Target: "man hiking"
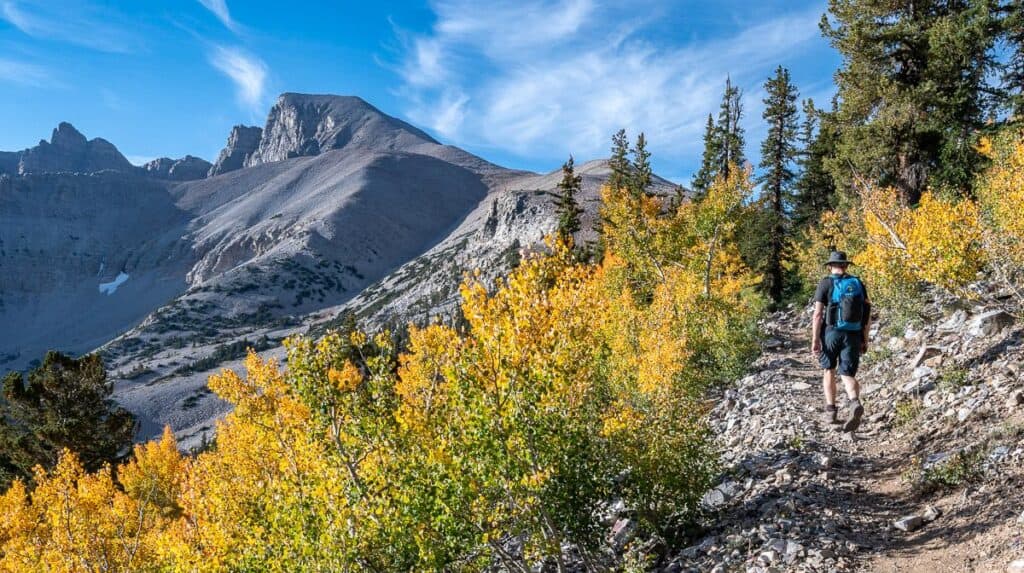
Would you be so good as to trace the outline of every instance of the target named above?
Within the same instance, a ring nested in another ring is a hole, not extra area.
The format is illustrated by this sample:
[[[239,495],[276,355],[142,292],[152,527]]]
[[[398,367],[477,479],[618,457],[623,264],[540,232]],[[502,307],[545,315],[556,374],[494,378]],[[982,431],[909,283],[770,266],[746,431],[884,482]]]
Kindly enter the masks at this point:
[[[844,252],[834,250],[826,263],[830,274],[820,282],[814,296],[814,310],[812,328],[812,354],[818,359],[823,370],[823,389],[826,403],[825,418],[828,423],[839,424],[836,402],[836,370],[842,379],[849,401],[849,413],[842,430],[853,433],[859,426],[864,410],[859,398],[860,389],[856,377],[860,355],[866,352],[871,309],[866,288],[860,279],[846,272],[851,263]]]

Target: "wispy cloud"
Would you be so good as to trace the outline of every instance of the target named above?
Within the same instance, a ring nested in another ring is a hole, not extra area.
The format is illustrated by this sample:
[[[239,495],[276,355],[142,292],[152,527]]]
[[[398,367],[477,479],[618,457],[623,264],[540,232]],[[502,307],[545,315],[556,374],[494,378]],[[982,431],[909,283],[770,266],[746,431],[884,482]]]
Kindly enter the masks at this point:
[[[230,78],[235,85],[237,98],[241,104],[253,110],[259,107],[263,102],[267,77],[267,67],[263,61],[237,47],[214,46],[209,56],[210,62],[214,67]]]
[[[240,28],[239,24],[231,16],[226,0],[198,0],[203,6],[217,17],[225,27],[234,32],[239,32]]]
[[[646,133],[657,155],[689,159],[699,155],[706,114],[717,109],[726,74],[750,90],[745,98],[748,124],[760,122],[760,102],[756,92],[775,64],[817,38],[820,10],[784,15],[741,29],[735,34],[699,44],[671,44],[650,39],[657,36],[645,33],[651,21],[638,19],[595,0],[521,0],[482,4],[473,0],[439,0],[431,5],[438,19],[429,34],[413,35],[398,30],[403,52],[394,67],[403,82],[398,94],[406,100],[408,117],[455,143],[500,149],[529,158],[559,157],[572,152],[579,157],[607,156],[610,134],[622,127]]]
[[[131,31],[127,25],[122,25],[123,17],[111,9],[73,0],[57,0],[44,2],[7,0],[0,2],[0,18],[32,37],[63,42],[105,52],[126,53],[137,51],[144,45],[141,36]]]
[[[0,82],[10,83],[20,85],[34,87],[47,87],[60,85],[59,83],[53,76],[49,70],[43,67],[36,65],[4,58],[0,58]]]

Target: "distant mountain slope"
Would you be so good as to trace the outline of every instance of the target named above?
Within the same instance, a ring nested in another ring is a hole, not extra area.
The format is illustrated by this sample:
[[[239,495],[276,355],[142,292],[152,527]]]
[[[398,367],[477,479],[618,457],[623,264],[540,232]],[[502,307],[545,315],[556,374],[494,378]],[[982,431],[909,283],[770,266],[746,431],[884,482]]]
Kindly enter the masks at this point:
[[[176,207],[163,185],[132,174],[104,171],[92,174],[51,173],[0,177],[0,325],[0,368],[21,367],[51,348],[80,352],[96,348],[187,287],[183,277],[192,264],[191,246],[182,239],[187,227],[188,215]],[[116,286],[103,289],[103,284],[114,283],[123,272],[129,278]]]
[[[0,272],[0,322],[17,326],[0,334],[0,368],[23,368],[50,347],[82,353],[100,346],[117,382],[117,397],[143,419],[143,438],[169,423],[187,445],[207,430],[226,406],[204,389],[211,367],[237,365],[248,343],[280,355],[276,341],[285,336],[323,328],[343,312],[353,310],[371,326],[451,316],[457,302],[457,287],[465,272],[478,268],[489,278],[506,273],[522,249],[536,245],[556,224],[552,195],[561,173],[537,174],[503,168],[455,147],[441,144],[421,130],[385,114],[359,98],[288,93],[277,99],[263,128],[236,126],[215,165],[193,157],[156,160],[139,169],[0,175]],[[598,189],[610,173],[604,160],[578,166],[584,180],[585,227],[589,228],[599,208]],[[673,184],[657,178],[652,190],[665,194],[677,191]],[[10,162],[10,155],[0,154],[0,167]]]

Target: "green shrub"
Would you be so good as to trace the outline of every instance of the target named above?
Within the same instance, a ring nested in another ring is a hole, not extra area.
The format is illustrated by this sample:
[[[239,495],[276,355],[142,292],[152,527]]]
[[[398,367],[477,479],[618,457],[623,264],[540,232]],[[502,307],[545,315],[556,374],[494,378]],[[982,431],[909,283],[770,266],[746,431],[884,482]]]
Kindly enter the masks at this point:
[[[917,419],[923,409],[921,400],[917,399],[909,399],[897,403],[895,407],[895,423],[896,427],[905,427]]]
[[[922,495],[936,492],[952,490],[962,486],[980,481],[984,475],[983,463],[984,459],[983,450],[977,449],[972,451],[964,450],[955,452],[946,459],[927,467],[919,460],[904,478],[911,483],[915,490]]]
[[[969,371],[961,366],[953,366],[942,369],[937,378],[937,386],[941,389],[948,392],[954,392],[965,386],[968,380]]]

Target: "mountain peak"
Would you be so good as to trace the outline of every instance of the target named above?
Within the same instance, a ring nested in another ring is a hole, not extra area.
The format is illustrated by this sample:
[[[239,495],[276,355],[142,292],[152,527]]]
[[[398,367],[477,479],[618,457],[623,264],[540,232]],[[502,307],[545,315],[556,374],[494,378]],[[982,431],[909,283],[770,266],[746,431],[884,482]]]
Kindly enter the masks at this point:
[[[226,145],[209,171],[209,177],[240,169],[245,166],[248,159],[259,147],[263,131],[260,127],[240,125],[233,126]]]
[[[288,92],[280,95],[269,113],[258,148],[245,160],[245,167],[300,156],[317,155],[328,150],[345,148],[350,146],[379,151],[400,151],[426,143],[439,143],[421,130],[403,121],[386,114],[359,97]]]
[[[60,122],[57,127],[53,130],[49,144],[66,149],[79,149],[84,148],[87,144],[87,138],[71,124],[67,122]]]
[[[24,150],[18,154],[19,159],[17,172],[21,174],[45,172],[92,172],[108,169],[123,171],[131,171],[135,168],[117,149],[113,144],[101,138],[88,139],[70,123],[61,121],[53,131],[49,144],[44,139],[35,147]]]

